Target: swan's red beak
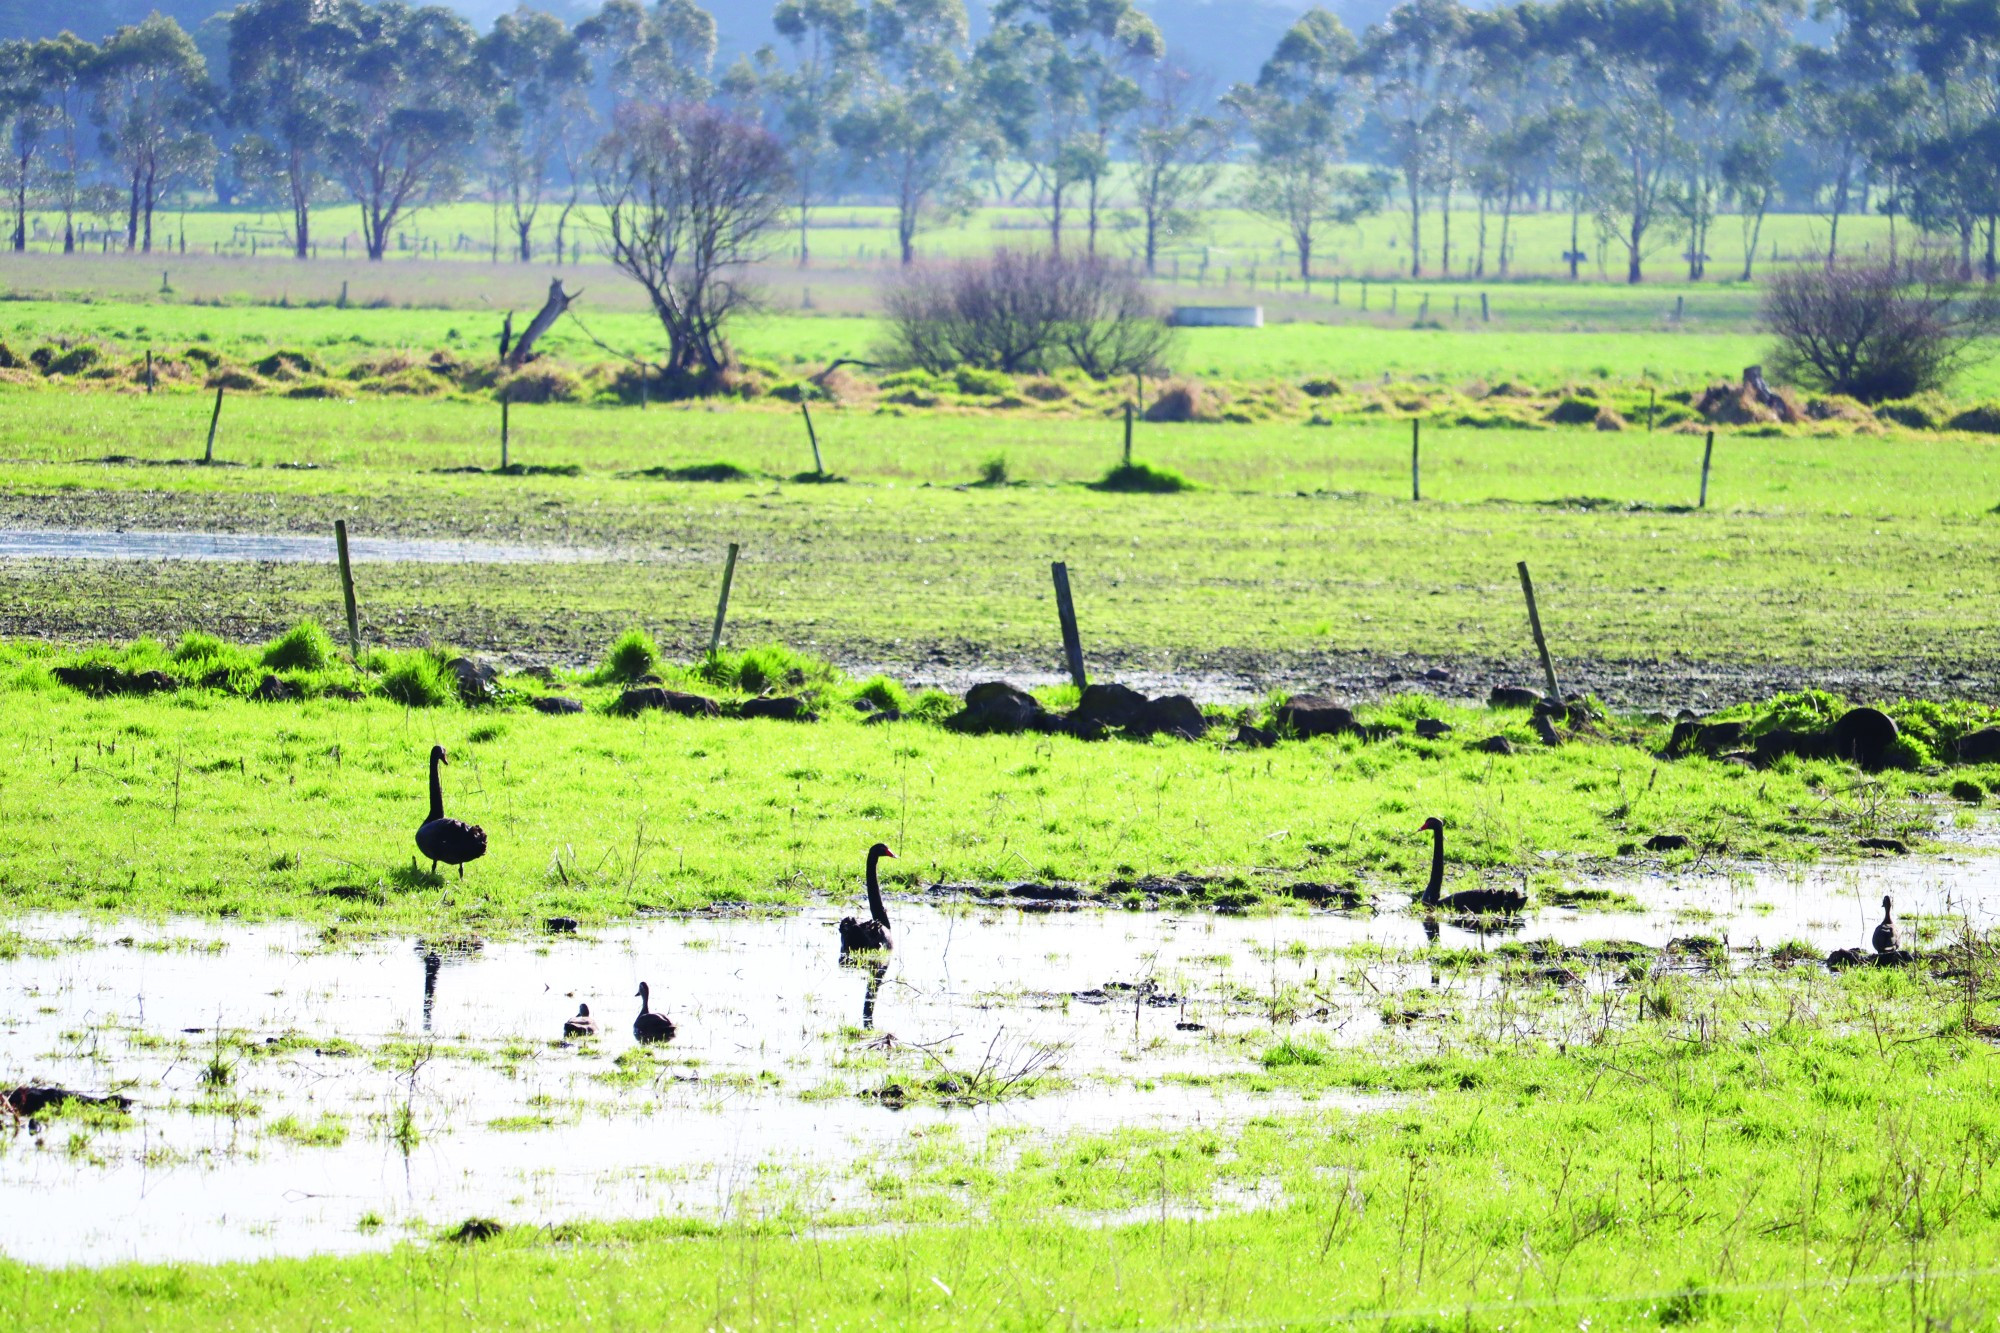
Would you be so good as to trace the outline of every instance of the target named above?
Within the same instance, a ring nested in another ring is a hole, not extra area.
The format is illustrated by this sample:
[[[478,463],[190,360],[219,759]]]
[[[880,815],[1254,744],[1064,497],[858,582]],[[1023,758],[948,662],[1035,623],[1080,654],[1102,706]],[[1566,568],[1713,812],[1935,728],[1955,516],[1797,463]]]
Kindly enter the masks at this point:
[[[889,851],[885,849],[884,855],[889,859],[899,859],[893,851]]]

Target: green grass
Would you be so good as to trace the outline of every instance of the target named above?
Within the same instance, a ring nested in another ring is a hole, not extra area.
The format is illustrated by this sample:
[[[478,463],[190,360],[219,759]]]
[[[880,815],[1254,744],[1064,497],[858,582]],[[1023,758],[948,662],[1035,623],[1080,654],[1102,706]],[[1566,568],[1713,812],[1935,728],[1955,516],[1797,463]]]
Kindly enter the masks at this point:
[[[836,1212],[778,1184],[717,1219],[606,1222],[559,1218],[501,1227],[432,1219],[436,1235],[486,1238],[451,1248],[407,1242],[385,1253],[234,1264],[45,1269],[0,1264],[0,1293],[32,1325],[44,1310],[104,1328],[264,1327],[330,1319],[361,1329],[463,1319],[483,1326],[540,1327],[603,1308],[656,1327],[1074,1327],[1359,1322],[1394,1328],[1596,1329],[1694,1325],[1878,1329],[1977,1324],[1990,1316],[1990,1255],[2000,1236],[2000,1055],[1960,1028],[1964,989],[1916,974],[1862,972],[1836,978],[1803,973],[1659,982],[1670,1018],[1509,997],[1514,1020],[1434,1027],[1425,1051],[1391,1042],[1334,1050],[1309,1035],[1232,1038],[1221,1054],[1239,1068],[1224,1084],[1329,1099],[1361,1091],[1386,1100],[1257,1114],[1238,1127],[960,1140],[948,1130],[900,1137],[873,1153],[866,1192]],[[1575,1044],[1523,1033],[1536,1020],[1576,1024]]]
[[[496,930],[560,913],[594,921],[723,899],[777,902],[852,890],[862,849],[879,838],[899,851],[892,884],[1061,878],[1101,887],[1118,878],[1190,871],[1252,895],[1271,886],[1240,871],[1361,877],[1385,889],[1416,885],[1429,847],[1413,828],[1433,812],[1454,827],[1453,856],[1468,870],[1533,865],[1542,850],[1608,860],[1632,853],[1655,830],[1688,832],[1734,856],[1786,858],[1837,854],[1868,832],[1921,838],[1928,817],[1908,799],[1945,789],[1956,774],[1889,773],[1866,781],[1835,762],[1786,762],[1762,774],[1709,760],[1655,761],[1665,730],[1640,724],[1619,742],[1534,747],[1522,716],[1435,708],[1459,728],[1449,740],[1325,741],[1243,753],[1207,743],[967,737],[919,722],[866,727],[844,706],[817,724],[515,712],[442,707],[409,712],[388,701],[259,704],[200,690],[150,698],[89,698],[50,683],[31,661],[0,692],[1,763],[13,829],[0,860],[9,909],[295,916],[434,929],[442,922]],[[416,870],[411,835],[424,810],[424,759],[432,743],[448,746],[447,811],[485,826],[491,849],[461,882]],[[769,649],[722,662],[742,688],[789,684],[799,656]],[[1514,736],[1521,753],[1498,759],[1463,746],[1498,729]],[[893,702],[897,693],[878,681],[858,690]],[[1379,716],[1395,725],[1409,711],[1393,701]]]

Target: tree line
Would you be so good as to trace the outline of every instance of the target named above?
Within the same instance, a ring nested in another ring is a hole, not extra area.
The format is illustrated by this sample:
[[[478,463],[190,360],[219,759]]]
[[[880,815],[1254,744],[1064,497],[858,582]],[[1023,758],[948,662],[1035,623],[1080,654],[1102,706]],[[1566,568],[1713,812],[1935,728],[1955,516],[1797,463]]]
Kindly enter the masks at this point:
[[[0,107],[13,249],[26,249],[30,210],[60,215],[64,249],[75,248],[80,217],[122,217],[125,246],[148,251],[162,201],[193,196],[279,207],[295,255],[311,255],[321,208],[352,205],[367,256],[380,260],[411,211],[443,200],[486,197],[507,217],[512,253],[533,260],[539,235],[560,257],[575,244],[579,204],[630,195],[646,109],[703,107],[700,123],[756,160],[808,263],[812,210],[836,198],[878,199],[893,207],[899,256],[911,263],[920,235],[987,200],[1037,205],[1053,252],[1119,250],[1153,272],[1165,247],[1200,235],[1205,207],[1241,205],[1281,228],[1304,278],[1337,230],[1377,211],[1404,217],[1411,275],[1506,276],[1516,261],[1516,217],[1526,209],[1567,215],[1572,278],[1589,243],[1613,246],[1634,283],[1660,255],[1700,280],[1715,227],[1739,227],[1750,278],[1766,213],[1781,207],[1820,215],[1826,263],[1840,259],[1842,223],[1859,213],[1887,214],[1892,246],[1944,245],[1962,276],[1995,277],[2000,198],[2000,11],[1988,0],[1824,0],[1807,21],[1801,0],[1536,0],[1482,12],[1454,0],[1408,0],[1358,36],[1326,9],[1310,9],[1286,32],[1253,83],[1211,88],[1132,0],[998,0],[988,33],[974,42],[962,0],[777,0],[774,44],[718,71],[716,21],[694,0],[610,0],[576,24],[523,5],[480,32],[450,10],[385,0],[253,0],[189,33],[159,13],[93,42],[73,35],[0,43]]]

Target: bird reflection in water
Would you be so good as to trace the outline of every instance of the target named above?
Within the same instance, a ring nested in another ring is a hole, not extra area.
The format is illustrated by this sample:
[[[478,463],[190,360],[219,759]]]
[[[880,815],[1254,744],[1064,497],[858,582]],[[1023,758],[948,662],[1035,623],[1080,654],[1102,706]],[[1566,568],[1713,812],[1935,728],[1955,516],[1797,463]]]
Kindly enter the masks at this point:
[[[888,969],[888,962],[883,959],[856,960],[868,973],[863,1000],[861,1026],[864,1031],[874,1031],[876,1002],[881,985]]]
[[[437,980],[442,964],[442,957],[435,950],[426,950],[423,955],[424,975],[424,983],[422,1013],[422,1027],[424,1032],[429,1033],[432,1029],[433,1013]]]

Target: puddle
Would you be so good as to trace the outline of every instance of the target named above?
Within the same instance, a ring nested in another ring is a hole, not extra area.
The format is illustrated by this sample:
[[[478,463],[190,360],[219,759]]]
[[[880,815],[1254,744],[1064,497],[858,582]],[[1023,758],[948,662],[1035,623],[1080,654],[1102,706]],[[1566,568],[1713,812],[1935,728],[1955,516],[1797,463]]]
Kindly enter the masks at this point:
[[[47,529],[0,529],[0,559],[161,560],[217,562],[330,563],[336,560],[335,540],[329,536]],[[351,560],[360,563],[473,564],[531,564],[596,562],[608,559],[607,553],[587,548],[536,547],[474,541],[353,537],[349,543]]]
[[[0,1253],[37,1263],[226,1259],[375,1248],[481,1215],[526,1225],[586,1218],[741,1215],[785,1207],[868,1211],[871,1178],[926,1135],[971,1152],[1095,1129],[1233,1124],[1254,1115],[1383,1105],[1216,1087],[1214,1076],[1248,1074],[1279,1035],[1362,1042],[1394,1022],[1410,1041],[1462,1040],[1488,1026],[1522,1032],[1523,1006],[1489,1003],[1520,983],[1488,970],[1439,975],[1425,962],[1348,953],[1359,944],[1396,952],[1425,945],[1424,923],[1395,903],[1379,913],[1246,916],[895,903],[899,950],[884,972],[838,964],[833,906],[778,917],[651,919],[587,935],[500,941],[435,957],[409,937],[326,946],[310,927],[180,921],[106,925],[57,916],[14,920],[28,946],[0,967],[1,1078],[125,1092],[138,1103],[125,1129],[50,1119],[37,1134],[0,1132]],[[1650,878],[1606,884],[1649,904],[1641,913],[1538,910],[1513,935],[1569,943],[1622,938],[1656,946],[1688,933],[1727,936],[1737,965],[1788,939],[1823,949],[1864,943],[1887,891],[1911,931],[1994,925],[2000,861],[1971,854],[1801,872]],[[965,1107],[914,1099],[899,1109],[864,1093],[992,1067],[1003,1077],[1043,1060],[1053,1083],[1036,1094]],[[1579,1024],[1624,977],[1610,968],[1558,993],[1527,1026]],[[671,1044],[638,1050],[630,1030],[640,980],[680,1028]],[[561,1045],[561,1026],[585,1002],[604,1033],[594,1044]],[[1442,923],[1438,944],[1489,949],[1508,936]],[[297,1133],[338,1125],[345,1139],[314,1147],[276,1129],[289,1116]],[[204,1084],[217,1052],[231,1070],[223,1087]],[[36,947],[85,936],[91,947]]]

